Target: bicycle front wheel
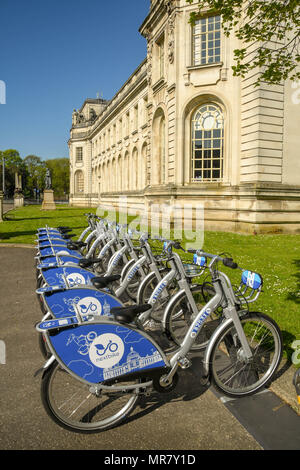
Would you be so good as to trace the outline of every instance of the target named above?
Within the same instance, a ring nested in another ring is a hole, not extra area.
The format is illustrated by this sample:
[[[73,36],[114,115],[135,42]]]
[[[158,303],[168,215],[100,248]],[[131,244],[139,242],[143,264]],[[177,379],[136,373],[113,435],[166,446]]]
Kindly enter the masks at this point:
[[[176,300],[168,307],[168,311],[164,320],[166,335],[167,333],[168,338],[180,346],[185,338],[188,331],[195,319],[198,313],[207,302],[208,298],[213,297],[215,293],[214,289],[210,286],[198,285],[191,286],[191,292],[198,310],[194,313],[192,307],[185,292],[178,296]],[[206,347],[212,334],[219,324],[221,320],[221,314],[217,311],[213,311],[207,318],[204,323],[191,348],[191,350],[200,350]]]
[[[264,314],[255,312],[246,314],[240,319],[244,332],[252,353],[252,358],[247,360],[245,355],[235,326],[231,324],[223,331],[217,339],[212,351],[211,358],[211,376],[216,387],[229,396],[240,397],[253,394],[269,384],[280,362],[282,354],[282,336],[279,327],[273,319]]]
[[[131,412],[137,401],[139,396],[137,391],[123,391],[113,392],[113,386],[111,392],[99,393],[93,392],[90,385],[81,382],[67,372],[55,361],[45,373],[42,380],[41,391],[42,402],[47,413],[56,423],[62,427],[75,432],[89,433],[103,431],[115,426],[120,422]],[[137,382],[122,382],[122,386],[131,385]]]

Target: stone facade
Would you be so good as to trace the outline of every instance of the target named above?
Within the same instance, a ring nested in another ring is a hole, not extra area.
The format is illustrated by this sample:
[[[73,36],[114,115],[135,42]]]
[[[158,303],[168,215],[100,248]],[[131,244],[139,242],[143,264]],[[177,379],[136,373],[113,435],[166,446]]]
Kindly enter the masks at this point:
[[[138,31],[147,39],[147,56],[122,87],[110,101],[87,99],[79,111],[74,111],[69,143],[71,174],[70,204],[78,206],[117,204],[119,195],[126,196],[130,207],[137,209],[156,204],[204,204],[205,229],[245,232],[300,232],[300,160],[299,156],[300,100],[294,100],[295,85],[288,81],[280,85],[273,86],[262,83],[258,88],[254,86],[257,74],[253,72],[244,79],[232,76],[233,50],[241,46],[235,37],[226,38],[220,28],[218,16],[204,15],[194,28],[189,24],[190,12],[197,9],[197,2],[189,6],[185,0],[152,0],[149,13]],[[254,52],[249,48],[249,57]]]

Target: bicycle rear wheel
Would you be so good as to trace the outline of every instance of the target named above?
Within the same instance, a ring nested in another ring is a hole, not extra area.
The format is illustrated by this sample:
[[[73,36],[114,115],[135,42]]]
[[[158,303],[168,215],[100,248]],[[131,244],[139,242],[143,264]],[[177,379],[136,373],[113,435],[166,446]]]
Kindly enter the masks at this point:
[[[42,402],[47,413],[56,423],[62,427],[75,432],[90,433],[103,431],[115,426],[127,416],[132,410],[138,400],[139,396],[137,391],[122,391],[114,392],[112,386],[112,391],[98,394],[92,391],[91,385],[83,383],[68,373],[55,361],[45,373],[42,380],[41,391]],[[139,382],[122,382],[123,386]]]
[[[212,351],[211,358],[211,376],[216,387],[229,396],[240,397],[253,394],[269,384],[280,362],[282,354],[282,336],[279,328],[275,321],[266,315],[258,312],[251,312],[240,318],[241,323],[253,355],[251,359],[247,360],[244,354],[235,326],[231,324],[223,331],[217,339]]]

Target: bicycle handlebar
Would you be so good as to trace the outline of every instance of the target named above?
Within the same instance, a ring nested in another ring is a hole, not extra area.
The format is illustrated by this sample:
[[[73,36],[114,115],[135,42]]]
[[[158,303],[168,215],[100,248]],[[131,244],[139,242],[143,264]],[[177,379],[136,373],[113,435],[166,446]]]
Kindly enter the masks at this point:
[[[239,268],[238,264],[233,261],[233,259],[228,257],[224,258],[218,255],[210,254],[212,253],[207,253],[202,250],[188,249],[187,251],[190,253],[194,254],[198,254],[205,257],[210,258],[213,260],[211,264],[211,266],[214,262],[219,261],[220,261],[224,264],[223,265],[232,269],[236,269]]]

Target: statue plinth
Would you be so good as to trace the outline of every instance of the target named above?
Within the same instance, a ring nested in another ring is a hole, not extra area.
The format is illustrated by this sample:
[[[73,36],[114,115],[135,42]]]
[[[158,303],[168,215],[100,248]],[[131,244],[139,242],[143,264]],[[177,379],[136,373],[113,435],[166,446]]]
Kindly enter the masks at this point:
[[[40,210],[54,210],[56,209],[56,205],[54,201],[54,194],[53,190],[49,189],[48,190],[44,190],[43,197],[42,209]]]
[[[24,196],[21,190],[20,189],[16,189],[14,193],[14,206],[15,208],[24,206]]]

